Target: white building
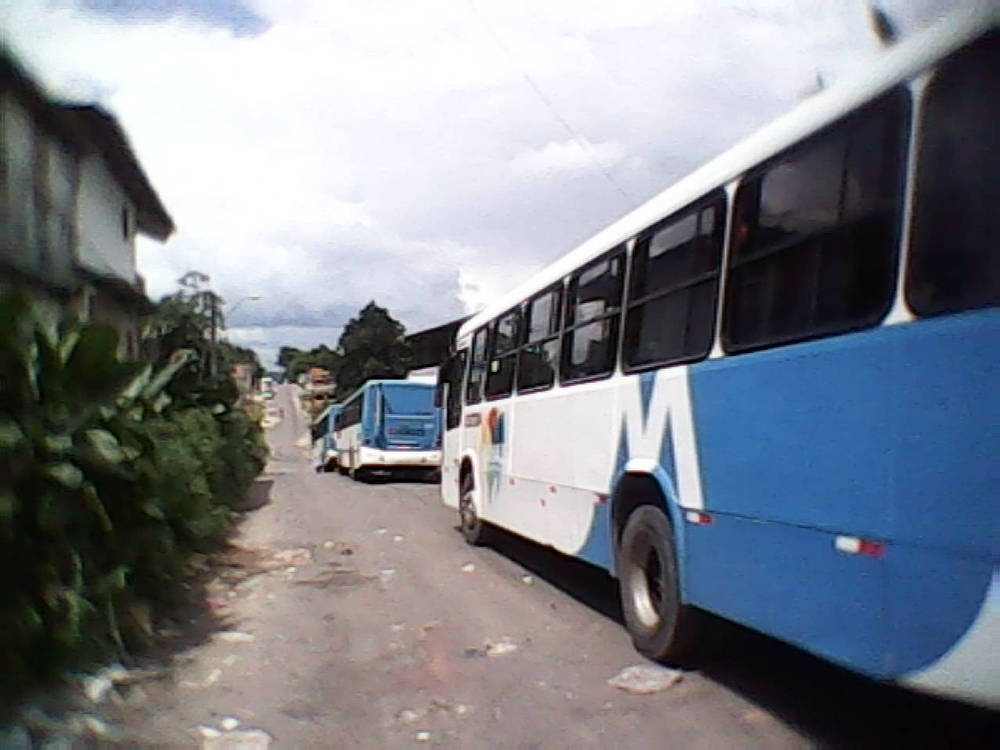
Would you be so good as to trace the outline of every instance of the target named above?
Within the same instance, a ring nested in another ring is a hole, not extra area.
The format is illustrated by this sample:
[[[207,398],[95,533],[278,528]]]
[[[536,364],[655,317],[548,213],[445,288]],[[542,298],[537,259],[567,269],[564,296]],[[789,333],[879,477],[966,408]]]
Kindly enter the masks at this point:
[[[135,239],[137,232],[164,242],[173,231],[173,223],[141,168],[115,118],[96,106],[62,104],[51,101],[20,67],[0,47],[0,144],[4,158],[0,162],[0,288],[18,287],[58,299],[85,318],[112,325],[120,331],[123,354],[137,355],[140,318],[151,306],[136,268]]]

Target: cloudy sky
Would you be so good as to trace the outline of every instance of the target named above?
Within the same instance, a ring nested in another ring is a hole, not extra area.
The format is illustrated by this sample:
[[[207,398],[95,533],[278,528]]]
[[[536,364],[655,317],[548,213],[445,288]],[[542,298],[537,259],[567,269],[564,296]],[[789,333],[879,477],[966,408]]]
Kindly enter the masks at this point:
[[[154,298],[174,290],[177,278],[192,268],[208,274],[231,308],[229,338],[272,360],[279,345],[335,345],[343,324],[373,298],[414,332],[473,311],[814,91],[818,73],[827,83],[859,71],[879,49],[867,21],[867,0],[50,0],[2,0],[0,18],[3,36],[52,95],[101,103],[120,118],[146,171],[179,228],[167,244],[141,243],[139,267]],[[932,20],[951,0],[879,0],[905,34]]]

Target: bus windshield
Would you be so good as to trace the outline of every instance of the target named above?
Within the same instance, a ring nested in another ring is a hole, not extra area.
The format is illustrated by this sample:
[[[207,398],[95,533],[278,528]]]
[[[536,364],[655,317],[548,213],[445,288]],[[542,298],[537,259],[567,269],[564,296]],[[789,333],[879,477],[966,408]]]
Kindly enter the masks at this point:
[[[391,415],[410,415],[433,416],[435,408],[433,402],[433,388],[416,386],[383,387],[384,405],[385,413]]]

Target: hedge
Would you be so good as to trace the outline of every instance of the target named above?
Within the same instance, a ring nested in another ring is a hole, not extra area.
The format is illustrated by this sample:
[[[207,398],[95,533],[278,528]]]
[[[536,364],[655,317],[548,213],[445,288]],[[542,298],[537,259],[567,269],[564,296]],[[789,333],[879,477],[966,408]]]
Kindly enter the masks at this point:
[[[229,403],[180,402],[168,395],[166,386],[191,357],[190,352],[177,352],[167,366],[156,372],[147,364],[120,359],[116,331],[104,326],[61,318],[58,311],[16,293],[0,296],[0,571],[0,674],[4,674],[3,689],[9,693],[67,668],[122,654],[150,637],[149,613],[182,578],[190,555],[217,547],[232,530],[234,514],[228,508],[243,495],[264,464],[266,449],[259,425]]]

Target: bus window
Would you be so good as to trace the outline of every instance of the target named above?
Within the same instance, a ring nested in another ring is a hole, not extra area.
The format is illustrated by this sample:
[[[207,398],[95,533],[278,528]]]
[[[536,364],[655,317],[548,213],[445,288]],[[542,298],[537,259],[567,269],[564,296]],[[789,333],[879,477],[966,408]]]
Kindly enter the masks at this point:
[[[433,402],[433,391],[422,385],[392,384],[385,384],[382,389],[382,406],[384,414],[402,416],[429,416],[435,414],[435,408]]]
[[[519,308],[502,315],[491,327],[492,334],[491,339],[492,356],[486,378],[485,390],[487,398],[497,398],[509,396],[513,386],[517,360],[516,350],[520,342],[520,327],[521,312]]]
[[[1000,223],[997,216],[1000,203],[1000,143],[997,136],[1000,119],[1000,92],[997,85],[997,72],[1000,68],[1000,46],[995,32],[944,63],[936,73],[925,94],[922,107],[907,292],[908,305],[919,315],[926,316],[1000,304]]]
[[[561,378],[569,382],[609,375],[614,369],[617,345],[624,265],[624,251],[618,250],[613,254],[582,268],[571,277],[567,294],[567,329],[563,337],[561,368]]]
[[[482,399],[483,383],[486,370],[487,342],[488,330],[485,326],[477,331],[473,339],[472,350],[472,357],[466,389],[465,399],[467,404],[479,403]]]
[[[555,380],[559,351],[559,342],[558,333],[560,329],[559,313],[562,299],[562,287],[558,286],[547,290],[530,300],[526,307],[524,324],[527,342],[518,354],[517,387],[519,392],[544,389],[552,386]]]
[[[672,217],[640,235],[633,256],[628,308],[625,325],[623,362],[626,370],[636,370],[644,367],[694,361],[707,356],[712,343],[725,218],[725,196],[721,192]]]
[[[344,406],[339,418],[339,428],[345,428],[361,422],[361,419],[364,394],[363,392],[355,398],[344,404]]]
[[[841,120],[823,132],[772,161],[762,171],[745,179],[736,194],[722,339],[728,351],[740,351],[861,328],[876,323],[888,311],[894,286],[896,250],[900,223],[909,101],[906,89],[897,89]]]

